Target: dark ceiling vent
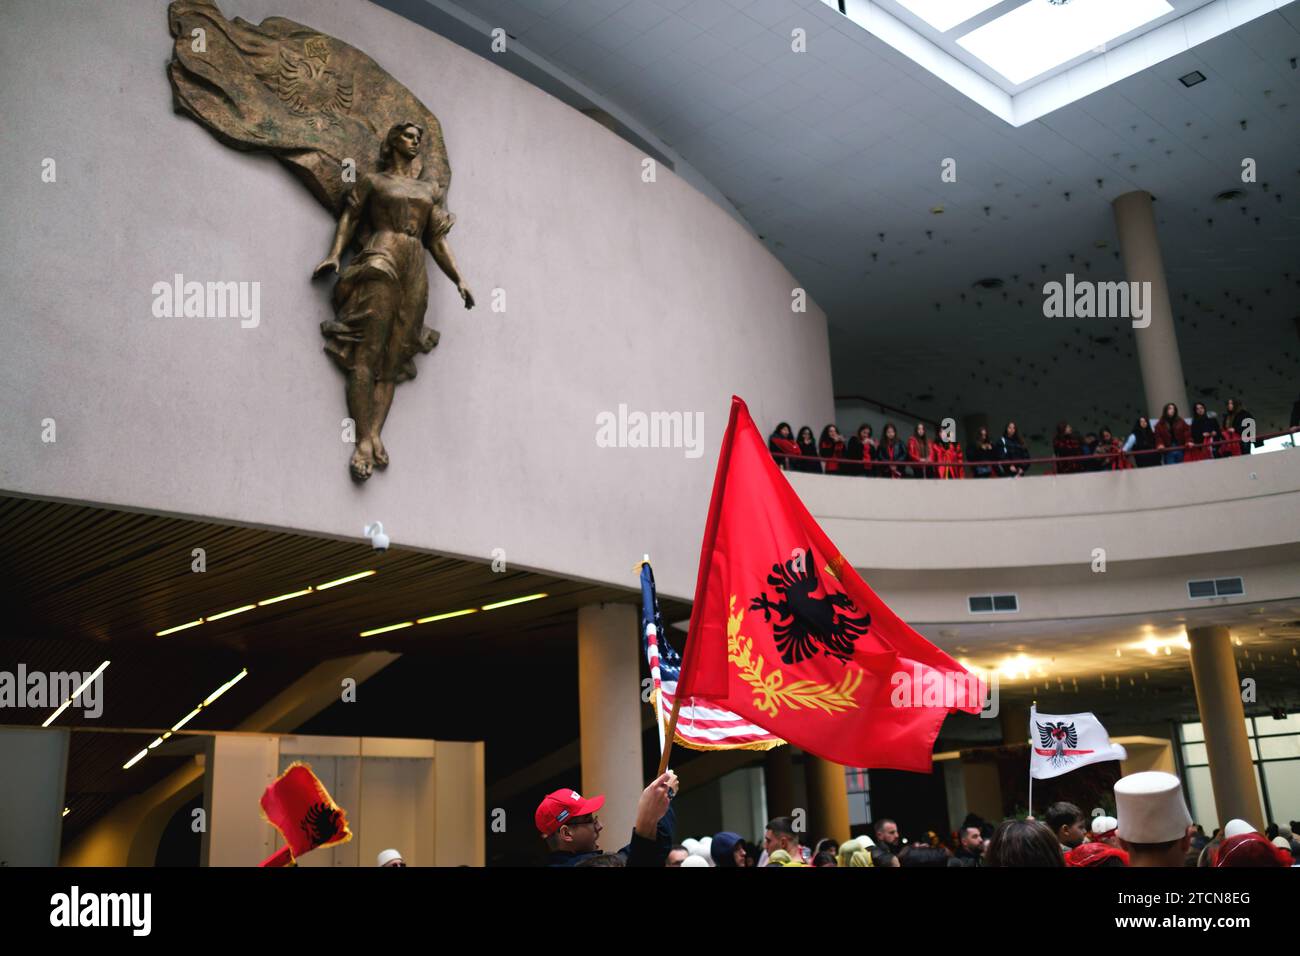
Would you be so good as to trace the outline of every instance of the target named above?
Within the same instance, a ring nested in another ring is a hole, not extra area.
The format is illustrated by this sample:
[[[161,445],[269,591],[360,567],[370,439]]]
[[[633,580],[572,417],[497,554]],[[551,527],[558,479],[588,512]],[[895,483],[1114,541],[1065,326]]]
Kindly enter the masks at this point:
[[[1206,78],[1204,74],[1197,70],[1179,77],[1180,82],[1185,86],[1189,88],[1203,82]]]
[[[1218,597],[1240,596],[1244,594],[1244,580],[1240,577],[1226,577],[1215,579],[1192,580],[1187,583],[1189,598],[1194,599],[1208,599]]]
[[[968,604],[969,612],[973,614],[988,613],[1018,613],[1018,596],[1014,594],[1000,594],[998,595],[977,595],[968,597]]]

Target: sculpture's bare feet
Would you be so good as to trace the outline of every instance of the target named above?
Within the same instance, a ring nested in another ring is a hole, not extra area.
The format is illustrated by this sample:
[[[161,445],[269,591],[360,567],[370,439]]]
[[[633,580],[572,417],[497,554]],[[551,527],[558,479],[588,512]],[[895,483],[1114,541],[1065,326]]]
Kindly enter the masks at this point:
[[[350,463],[350,469],[353,479],[360,482],[367,480],[372,474],[374,464],[368,443],[361,443],[353,453]]]
[[[373,449],[373,456],[374,466],[378,468],[386,468],[389,463],[389,457],[383,444],[379,436],[375,435],[371,440]]]

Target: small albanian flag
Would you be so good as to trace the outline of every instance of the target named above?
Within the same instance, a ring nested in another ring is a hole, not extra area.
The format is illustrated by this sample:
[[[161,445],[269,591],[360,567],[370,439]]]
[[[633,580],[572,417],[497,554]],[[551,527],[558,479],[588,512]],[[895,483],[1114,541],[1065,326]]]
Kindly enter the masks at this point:
[[[333,800],[320,781],[306,764],[294,763],[267,788],[260,800],[263,816],[279,830],[286,842],[285,846],[261,863],[262,867],[286,866],[302,855],[314,849],[345,843],[352,838],[344,811]]]
[[[813,754],[846,766],[930,772],[933,743],[947,714],[958,710],[977,713],[982,709],[983,685],[976,677],[906,624],[871,590],[813,519],[773,460],[743,401],[733,396],[730,421],[723,440],[705,532],[691,622],[677,693],[683,701],[703,698]]]

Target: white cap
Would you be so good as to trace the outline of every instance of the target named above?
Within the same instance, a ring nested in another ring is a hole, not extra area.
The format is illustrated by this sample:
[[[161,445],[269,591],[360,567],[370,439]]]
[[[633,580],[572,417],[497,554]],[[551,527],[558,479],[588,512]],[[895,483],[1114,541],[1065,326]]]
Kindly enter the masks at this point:
[[[403,860],[402,854],[397,849],[387,849],[378,854],[378,858],[377,867],[384,867],[395,861]]]
[[[1258,832],[1254,827],[1244,820],[1238,819],[1233,819],[1228,821],[1224,828],[1224,839],[1248,833]]]
[[[681,845],[688,851],[688,854],[693,855],[699,852],[699,841],[694,838],[688,837],[681,841]]]
[[[1116,818],[1107,816],[1101,814],[1093,817],[1091,825],[1091,831],[1094,835],[1098,835],[1112,831],[1116,829],[1118,825]]]
[[[708,868],[710,864],[702,857],[691,853],[681,864],[682,867],[701,867]]]
[[[1183,796],[1179,779],[1172,774],[1158,771],[1143,771],[1123,777],[1114,784],[1118,822],[1118,836],[1129,843],[1146,844],[1163,843],[1183,838],[1192,821]]]
[[[1290,842],[1285,839],[1287,838],[1280,836],[1274,838],[1273,844],[1278,847],[1289,852],[1291,848]]]

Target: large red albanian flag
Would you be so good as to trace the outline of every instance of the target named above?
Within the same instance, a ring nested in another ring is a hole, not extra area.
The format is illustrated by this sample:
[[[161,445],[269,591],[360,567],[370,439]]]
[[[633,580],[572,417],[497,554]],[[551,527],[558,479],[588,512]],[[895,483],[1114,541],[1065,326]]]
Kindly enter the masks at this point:
[[[946,714],[958,710],[979,713],[983,687],[965,669],[903,622],[865,583],[813,519],[774,462],[742,399],[733,396],[730,419],[722,445],[704,537],[694,604],[678,693],[679,699],[700,698],[713,701],[815,755],[848,766],[930,772],[934,743]]]

